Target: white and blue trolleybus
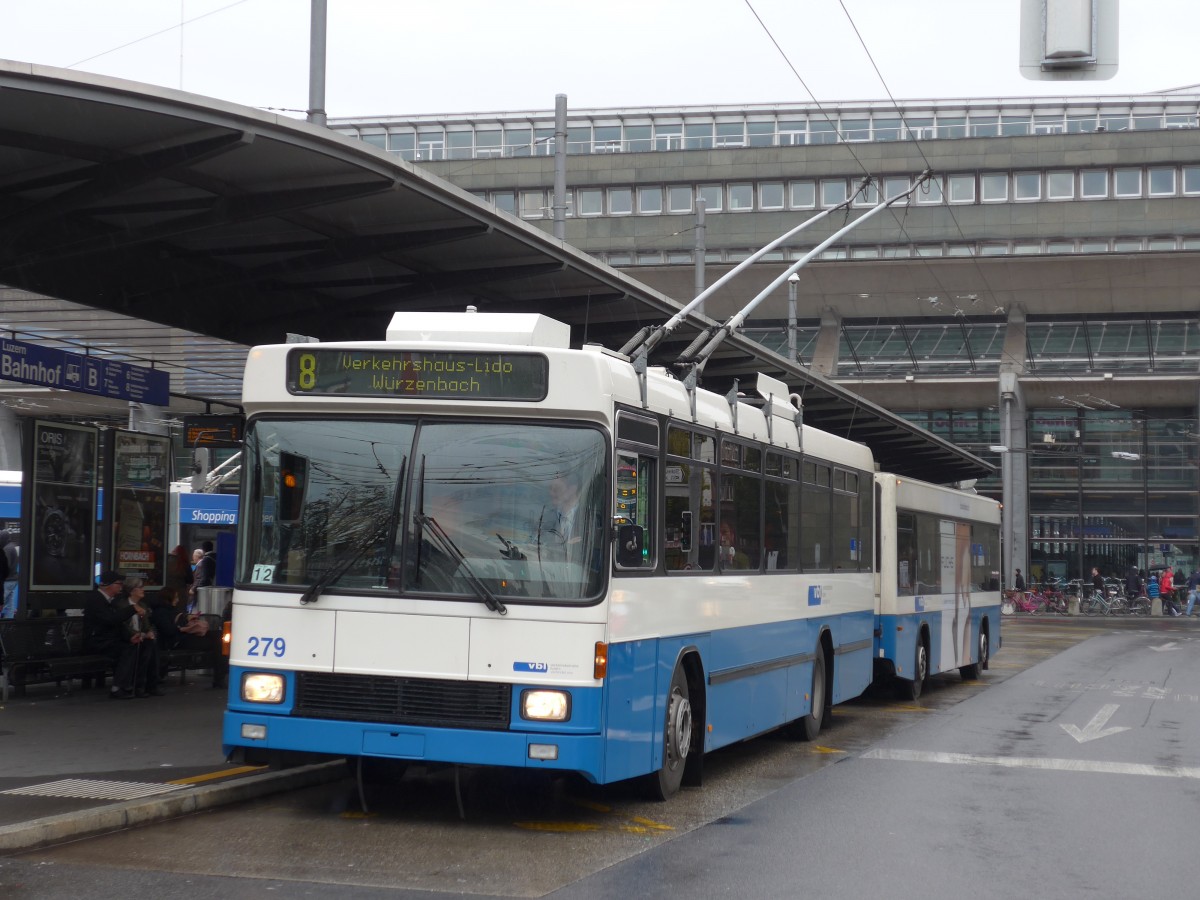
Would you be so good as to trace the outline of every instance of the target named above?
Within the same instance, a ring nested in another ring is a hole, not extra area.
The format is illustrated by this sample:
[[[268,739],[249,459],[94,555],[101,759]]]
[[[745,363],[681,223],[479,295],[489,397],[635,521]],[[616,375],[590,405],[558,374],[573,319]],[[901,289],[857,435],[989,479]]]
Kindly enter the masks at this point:
[[[222,740],[229,755],[258,761],[295,752],[428,763],[484,765],[573,772],[599,784],[642,776],[652,795],[663,798],[701,778],[704,753],[782,726],[808,740],[817,734],[832,705],[859,695],[881,674],[919,689],[926,675],[953,667],[974,678],[999,642],[999,589],[988,578],[998,559],[998,505],[976,496],[878,474],[869,448],[805,425],[784,383],[760,375],[757,404],[719,396],[599,346],[569,347],[569,327],[539,314],[396,313],[383,342],[266,345],[250,350],[244,378],[246,429],[232,629],[230,693]]]

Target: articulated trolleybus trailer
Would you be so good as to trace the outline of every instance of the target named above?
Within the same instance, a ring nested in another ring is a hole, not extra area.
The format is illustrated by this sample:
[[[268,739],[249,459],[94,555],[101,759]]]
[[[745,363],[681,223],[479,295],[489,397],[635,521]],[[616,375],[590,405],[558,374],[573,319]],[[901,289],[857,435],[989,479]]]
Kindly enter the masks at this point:
[[[231,655],[231,690],[223,730],[227,754],[257,761],[295,752],[414,762],[483,765],[574,772],[601,784],[643,775],[652,794],[665,799],[685,781],[699,784],[703,753],[784,725],[803,738],[815,737],[831,705],[863,693],[888,648],[908,656],[894,663],[895,676],[911,678],[912,643],[881,639],[874,462],[868,448],[801,424],[784,384],[760,376],[762,408],[687,387],[660,368],[637,372],[627,357],[596,346],[569,349],[569,327],[542,315],[397,313],[383,342],[263,346],[250,351],[243,384],[247,424]],[[962,600],[976,605],[956,623],[973,631],[959,665],[980,663],[979,633],[999,637],[998,595],[975,590]],[[926,622],[930,651],[941,648],[943,623]],[[898,615],[906,596],[887,609],[906,630],[920,613]]]

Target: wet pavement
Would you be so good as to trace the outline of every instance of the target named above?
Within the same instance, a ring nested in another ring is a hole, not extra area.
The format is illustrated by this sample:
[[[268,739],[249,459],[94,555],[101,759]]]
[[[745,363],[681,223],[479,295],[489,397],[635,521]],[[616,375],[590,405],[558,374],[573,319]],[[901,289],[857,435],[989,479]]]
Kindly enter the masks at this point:
[[[276,791],[341,777],[345,767],[338,762],[278,771],[228,763],[221,749],[221,722],[227,691],[213,688],[207,673],[189,672],[185,684],[175,672],[163,686],[165,696],[122,700],[110,700],[108,688],[82,688],[78,680],[29,687],[0,706],[0,852],[21,850],[196,811]]]

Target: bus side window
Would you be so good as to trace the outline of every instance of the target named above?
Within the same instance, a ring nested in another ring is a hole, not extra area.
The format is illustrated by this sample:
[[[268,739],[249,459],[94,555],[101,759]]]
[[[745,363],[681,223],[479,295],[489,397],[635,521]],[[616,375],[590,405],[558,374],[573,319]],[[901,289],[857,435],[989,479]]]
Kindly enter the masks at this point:
[[[615,483],[614,517],[618,524],[618,533],[625,533],[627,545],[632,534],[625,526],[631,525],[641,528],[640,553],[618,552],[616,557],[618,568],[632,568],[653,569],[657,560],[654,516],[656,507],[657,483],[657,461],[654,457],[623,450],[618,452]]]

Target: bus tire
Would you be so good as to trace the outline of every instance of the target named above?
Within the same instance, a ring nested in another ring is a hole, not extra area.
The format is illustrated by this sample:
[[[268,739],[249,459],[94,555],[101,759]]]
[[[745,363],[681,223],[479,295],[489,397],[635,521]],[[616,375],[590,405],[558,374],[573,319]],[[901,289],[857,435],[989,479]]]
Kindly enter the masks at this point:
[[[983,669],[987,668],[989,649],[988,635],[986,629],[981,627],[979,633],[977,662],[959,668],[961,677],[965,680],[979,680]]]
[[[814,655],[811,694],[810,713],[792,722],[788,729],[788,735],[804,741],[812,741],[816,739],[822,727],[827,707],[827,676],[823,644],[819,643]]]
[[[678,792],[682,782],[689,752],[692,748],[693,730],[693,719],[688,684],[682,665],[677,664],[673,673],[666,703],[663,740],[662,764],[659,769],[648,776],[648,792],[652,800],[665,801]]]
[[[900,698],[913,701],[918,700],[923,691],[924,683],[928,676],[929,665],[928,648],[923,633],[918,639],[914,656],[913,673],[914,677],[910,679],[900,679],[897,686],[897,692]]]

